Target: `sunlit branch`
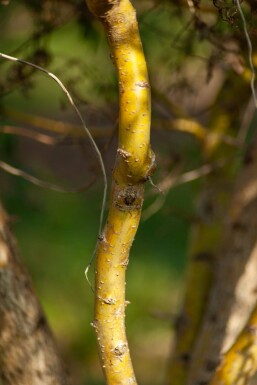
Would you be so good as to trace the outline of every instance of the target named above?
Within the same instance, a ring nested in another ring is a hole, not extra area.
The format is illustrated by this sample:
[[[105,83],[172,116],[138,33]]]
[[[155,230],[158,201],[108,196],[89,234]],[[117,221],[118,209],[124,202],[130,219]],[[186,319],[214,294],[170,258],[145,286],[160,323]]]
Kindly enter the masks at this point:
[[[237,384],[244,385],[248,385],[252,376],[256,373],[257,367],[257,346],[256,342],[257,332],[257,306],[256,304],[244,328],[230,349],[224,355],[221,360],[221,362],[210,384],[211,385],[218,385],[222,383],[224,385],[233,385]]]

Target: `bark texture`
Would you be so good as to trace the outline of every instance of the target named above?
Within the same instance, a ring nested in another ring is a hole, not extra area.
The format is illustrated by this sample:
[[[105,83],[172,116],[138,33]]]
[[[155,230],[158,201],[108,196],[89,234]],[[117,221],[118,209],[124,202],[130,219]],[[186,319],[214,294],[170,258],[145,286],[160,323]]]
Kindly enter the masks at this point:
[[[26,271],[23,266],[17,251],[16,243],[9,227],[9,219],[0,203],[0,380],[5,385],[68,385],[71,383],[62,363],[54,340],[40,305],[32,288],[31,282]]]
[[[256,372],[257,366],[257,343],[256,345],[257,337],[257,307],[256,305],[246,325],[230,349],[224,356],[211,382],[211,385],[249,385],[252,377]]]
[[[207,384],[210,380],[225,352],[231,345],[247,320],[256,300],[256,279],[253,279],[253,273],[256,269],[257,259],[256,245],[257,237],[257,183],[256,179],[257,161],[257,145],[256,140],[245,156],[244,164],[236,183],[225,225],[222,245],[218,254],[215,278],[215,284],[211,294],[210,300],[201,331],[197,341],[193,356],[191,371],[188,382],[190,385]],[[234,385],[234,382],[222,382],[224,379],[220,378],[221,381],[216,384],[229,384]],[[230,372],[235,363],[231,361]]]

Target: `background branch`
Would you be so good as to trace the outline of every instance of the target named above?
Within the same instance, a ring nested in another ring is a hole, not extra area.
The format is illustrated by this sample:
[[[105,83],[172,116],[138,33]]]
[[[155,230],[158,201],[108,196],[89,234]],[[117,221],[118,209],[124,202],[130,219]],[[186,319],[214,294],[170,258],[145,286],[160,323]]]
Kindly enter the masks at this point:
[[[0,377],[2,378],[4,385],[15,385],[13,384],[26,385],[30,384],[37,385],[70,385],[71,383],[68,375],[63,365],[55,342],[37,298],[33,290],[30,279],[22,263],[18,254],[15,241],[9,227],[9,218],[0,204]]]

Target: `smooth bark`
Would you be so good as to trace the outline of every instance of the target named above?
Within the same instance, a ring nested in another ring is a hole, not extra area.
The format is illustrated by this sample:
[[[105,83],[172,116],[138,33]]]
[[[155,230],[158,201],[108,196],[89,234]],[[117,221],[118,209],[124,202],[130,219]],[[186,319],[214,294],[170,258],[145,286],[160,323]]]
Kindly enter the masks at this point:
[[[119,102],[120,106],[119,121],[119,141],[115,166],[113,171],[109,213],[104,231],[99,240],[96,258],[95,291],[95,317],[93,325],[96,331],[102,368],[108,384],[113,385],[123,384],[130,385],[137,384],[131,360],[125,329],[125,308],[127,303],[125,299],[125,273],[129,258],[130,249],[138,227],[144,195],[144,184],[152,173],[155,165],[155,159],[150,147],[150,117],[151,113],[150,88],[144,55],[138,29],[135,10],[128,0],[114,1],[100,0],[87,0],[88,7],[102,23],[104,27],[110,46],[112,58],[117,70],[119,82]]]

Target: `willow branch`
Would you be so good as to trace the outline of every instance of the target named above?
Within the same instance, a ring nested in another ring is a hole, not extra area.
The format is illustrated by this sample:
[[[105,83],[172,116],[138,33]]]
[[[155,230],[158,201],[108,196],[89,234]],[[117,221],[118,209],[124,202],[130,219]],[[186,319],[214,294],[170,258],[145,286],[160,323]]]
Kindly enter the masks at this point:
[[[125,330],[125,273],[129,257],[129,253],[139,222],[144,193],[144,185],[154,169],[154,156],[150,148],[150,88],[145,60],[139,35],[135,11],[131,4],[128,0],[114,1],[98,0],[88,0],[87,3],[90,9],[103,24],[110,46],[113,59],[118,73],[119,83],[119,101],[120,105],[119,122],[119,140],[116,161],[113,173],[109,213],[104,231],[100,238],[96,256],[95,293],[95,318],[93,323],[97,336],[101,364],[108,384],[137,384],[131,361]]]

